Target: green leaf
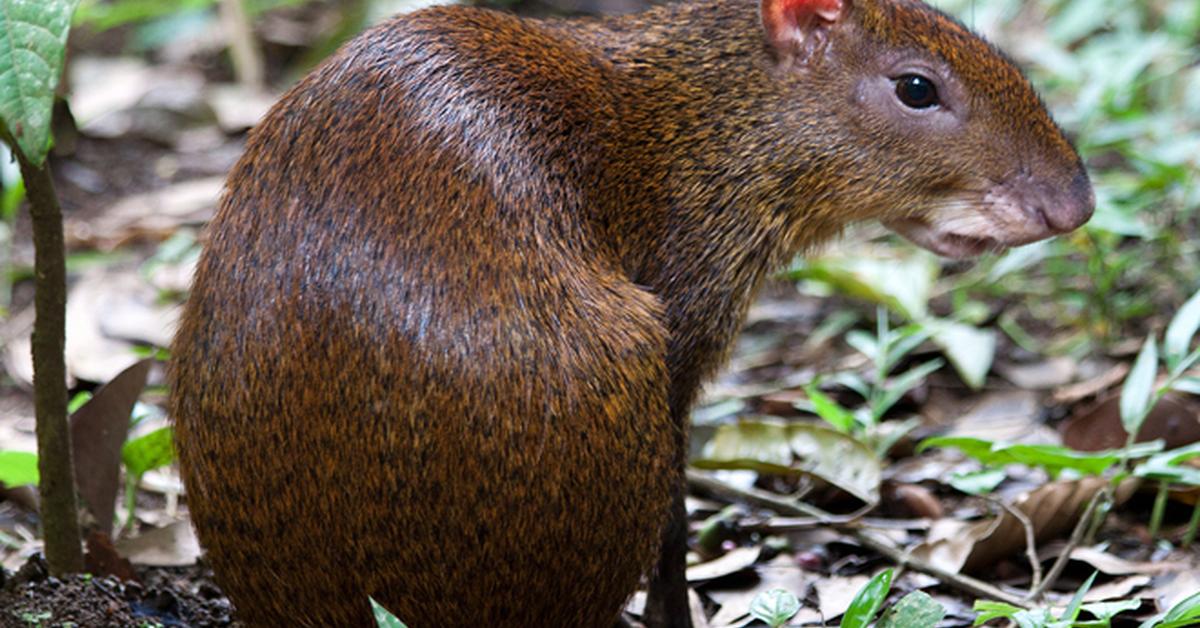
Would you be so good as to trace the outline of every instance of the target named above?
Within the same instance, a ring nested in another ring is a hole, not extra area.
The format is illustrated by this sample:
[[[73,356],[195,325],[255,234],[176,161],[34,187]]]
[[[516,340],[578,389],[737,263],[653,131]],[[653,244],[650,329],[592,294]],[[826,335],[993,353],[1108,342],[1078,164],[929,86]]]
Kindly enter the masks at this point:
[[[853,433],[856,423],[855,416],[831,398],[821,393],[815,384],[809,384],[805,389],[814,410],[820,417],[829,423],[837,430],[844,433]]]
[[[93,398],[93,393],[89,391],[83,391],[78,393],[73,397],[71,399],[68,405],[68,415],[73,414],[80,408]]]
[[[983,386],[994,359],[996,343],[996,333],[992,330],[983,330],[967,324],[951,321],[937,320],[926,323],[931,332],[930,340],[939,347],[964,382],[975,391]]]
[[[791,467],[793,456],[788,440],[788,427],[779,422],[743,420],[732,424],[721,425],[706,445],[700,459],[693,461],[694,466],[707,469],[749,469],[761,473],[788,474],[794,472]]]
[[[175,452],[173,444],[173,429],[169,427],[164,427],[127,442],[122,446],[122,461],[131,475],[140,476],[146,472],[172,463],[175,459]]]
[[[940,271],[940,265],[932,255],[919,252],[902,258],[830,257],[803,261],[801,265],[789,274],[794,279],[809,279],[823,282],[846,294],[886,306],[910,319],[919,319],[925,316],[934,282]]]
[[[372,607],[372,611],[378,628],[407,628],[407,626],[373,598],[369,598]]]
[[[1086,475],[1099,475],[1119,462],[1123,454],[1132,457],[1148,456],[1160,450],[1163,442],[1140,443],[1127,450],[1105,450],[1094,452],[1082,452],[1056,445],[1033,445],[996,443],[978,438],[949,436],[926,439],[917,448],[918,452],[930,447],[950,447],[955,448],[986,465],[998,467],[1009,464],[1024,464],[1030,466],[1043,467],[1055,475],[1065,469],[1071,469]]]
[[[807,474],[834,485],[866,503],[878,503],[882,471],[879,460],[870,448],[854,438],[830,428],[816,424],[745,420],[721,426],[707,444],[701,457],[691,462],[693,466],[703,469],[748,469],[763,473],[786,474]]]
[[[925,628],[936,626],[945,616],[946,610],[943,606],[923,591],[917,590],[909,593],[887,610],[876,625],[876,628]]]
[[[1182,463],[1200,456],[1200,443],[1194,443],[1184,447],[1160,453],[1149,458],[1135,468],[1133,472],[1134,476],[1196,486],[1200,486],[1200,469]]]
[[[880,366],[884,372],[890,372],[897,362],[930,338],[931,330],[924,326],[916,324],[910,324],[895,331],[891,336],[892,343],[888,349],[886,362]]]
[[[1003,469],[993,468],[964,473],[954,473],[949,477],[948,482],[952,487],[962,492],[972,495],[981,495],[991,493],[1007,476]]]
[[[1069,604],[1060,617],[1060,619],[1070,622],[1074,622],[1078,617],[1083,602],[1083,598],[1092,585],[1098,573],[1096,570],[1091,575],[1077,590],[1073,596]]]
[[[0,0],[0,79],[0,120],[16,141],[19,149],[33,165],[41,167],[50,148],[50,127],[53,99],[62,71],[66,43],[72,15],[79,0]]]
[[[1011,618],[1024,609],[1008,604],[1000,602],[985,600],[977,600],[973,606],[973,610],[978,613],[972,626],[979,626],[995,619],[1006,618]]]
[[[757,594],[750,605],[750,612],[751,616],[766,623],[772,628],[781,626],[797,613],[801,607],[800,602],[795,595],[783,588],[775,588]]]
[[[1167,329],[1164,339],[1164,352],[1168,365],[1172,368],[1187,355],[1193,337],[1200,326],[1200,291],[1196,291],[1178,311],[1172,319]]]
[[[1197,592],[1177,603],[1169,610],[1163,618],[1163,622],[1160,628],[1173,628],[1191,625],[1200,622],[1200,592]]]
[[[12,487],[38,484],[39,480],[38,460],[36,454],[17,451],[0,451],[0,483],[7,487]]]
[[[858,592],[845,613],[840,623],[840,628],[866,628],[874,617],[885,600],[889,592],[894,571],[888,569],[877,574]]]
[[[1118,614],[1122,612],[1135,610],[1141,607],[1142,603],[1141,600],[1133,599],[1135,600],[1124,600],[1105,602],[1095,602],[1082,605],[1082,610],[1090,614],[1094,617],[1104,622],[1109,622]]]
[[[1158,365],[1157,351],[1154,336],[1149,336],[1146,340],[1123,386],[1120,401],[1120,415],[1126,434],[1136,434],[1149,412]]]
[[[882,393],[871,409],[875,419],[881,418],[905,394],[920,383],[930,374],[943,366],[943,360],[935,359],[913,368],[887,382]]]
[[[853,330],[846,333],[845,338],[846,343],[864,355],[872,361],[876,361],[879,353],[879,347],[874,336],[861,330]]]

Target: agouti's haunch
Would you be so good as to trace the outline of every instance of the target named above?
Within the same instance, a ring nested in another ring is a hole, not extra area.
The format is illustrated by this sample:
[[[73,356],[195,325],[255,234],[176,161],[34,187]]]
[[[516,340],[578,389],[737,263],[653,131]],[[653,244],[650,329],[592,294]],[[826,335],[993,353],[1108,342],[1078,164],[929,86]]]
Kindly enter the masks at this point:
[[[857,221],[876,219],[932,251],[960,258],[1073,230],[1090,217],[1093,192],[1080,160],[1019,71],[992,47],[928,5],[907,0],[696,0],[630,16],[590,21],[535,21],[477,8],[433,8],[396,18],[360,35],[287,93],[251,135],[214,220],[173,350],[172,407],[191,514],[216,575],[245,621],[254,626],[367,626],[371,595],[412,626],[610,627],[642,574],[650,573],[672,510],[678,511],[689,407],[701,383],[721,364],[756,289],[773,267]],[[666,532],[657,623],[680,625],[681,525]]]

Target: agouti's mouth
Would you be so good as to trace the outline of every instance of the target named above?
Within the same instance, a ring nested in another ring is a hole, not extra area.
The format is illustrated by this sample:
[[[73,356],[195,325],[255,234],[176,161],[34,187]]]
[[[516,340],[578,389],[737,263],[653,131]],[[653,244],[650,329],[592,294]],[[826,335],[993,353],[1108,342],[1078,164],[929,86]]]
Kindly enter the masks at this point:
[[[969,235],[941,230],[922,220],[914,218],[906,218],[885,221],[885,226],[916,244],[941,256],[954,259],[967,259],[977,257],[985,253],[1003,250],[1008,245],[992,237]]]

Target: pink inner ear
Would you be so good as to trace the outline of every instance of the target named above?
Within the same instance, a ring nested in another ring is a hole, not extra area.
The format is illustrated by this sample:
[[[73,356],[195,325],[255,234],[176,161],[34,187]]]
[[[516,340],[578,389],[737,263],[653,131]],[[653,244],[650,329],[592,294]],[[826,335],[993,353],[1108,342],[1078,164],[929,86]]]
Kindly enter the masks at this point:
[[[843,0],[781,0],[783,4],[793,13],[798,15],[809,14],[818,17],[827,22],[836,22],[841,17],[843,9]]]
[[[843,0],[761,0],[761,9],[764,26],[768,36],[775,45],[799,44],[815,29],[838,21],[842,18],[844,10]]]

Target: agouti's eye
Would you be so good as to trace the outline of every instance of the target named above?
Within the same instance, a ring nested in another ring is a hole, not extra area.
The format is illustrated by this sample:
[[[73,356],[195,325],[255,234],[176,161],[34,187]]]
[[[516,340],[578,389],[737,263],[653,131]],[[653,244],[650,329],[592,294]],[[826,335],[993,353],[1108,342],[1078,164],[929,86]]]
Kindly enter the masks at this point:
[[[925,109],[938,105],[940,101],[938,95],[936,87],[932,81],[920,75],[910,74],[899,77],[896,82],[896,95],[903,104],[914,109]]]

